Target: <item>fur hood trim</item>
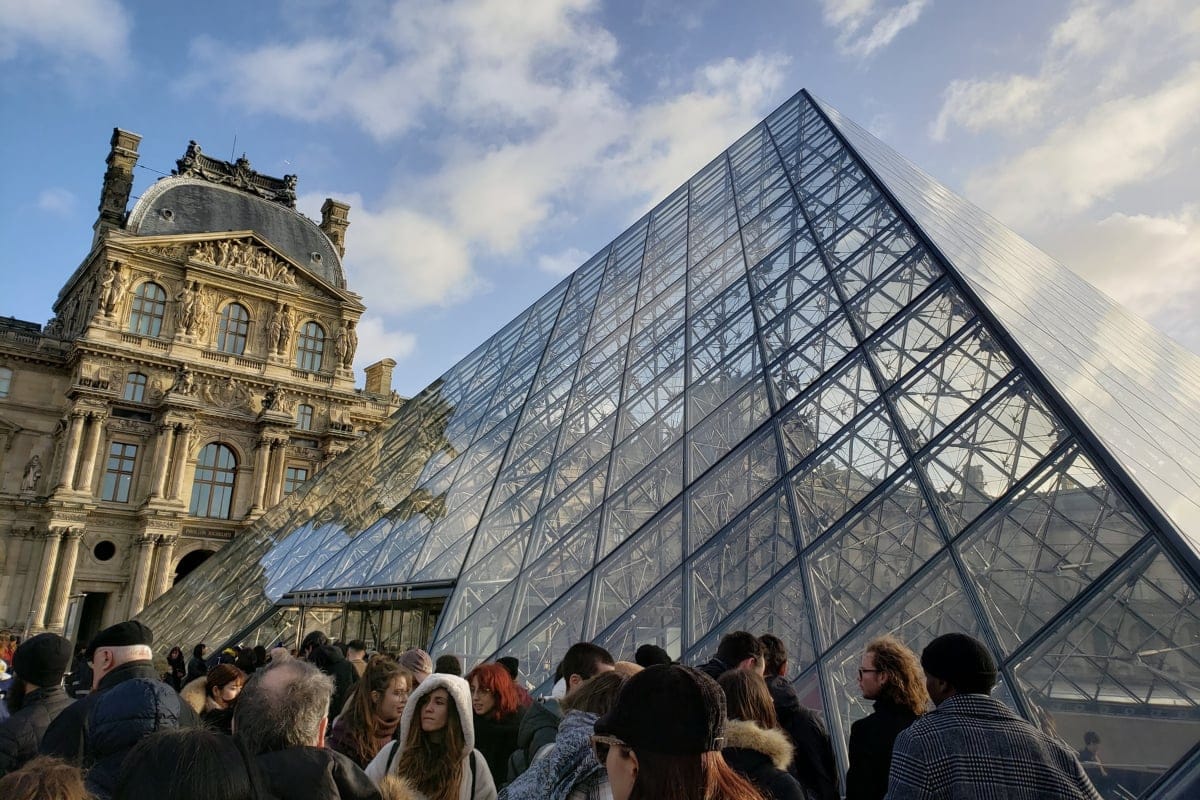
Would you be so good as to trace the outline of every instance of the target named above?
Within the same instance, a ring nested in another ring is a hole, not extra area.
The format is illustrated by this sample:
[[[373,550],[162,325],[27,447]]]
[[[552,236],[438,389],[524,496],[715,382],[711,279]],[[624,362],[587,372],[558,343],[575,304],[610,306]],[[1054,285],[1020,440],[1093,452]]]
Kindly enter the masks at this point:
[[[207,694],[206,687],[207,681],[207,677],[199,677],[186,684],[180,691],[181,698],[198,714],[202,713],[206,709]]]
[[[787,770],[793,759],[793,746],[785,733],[779,729],[764,729],[749,721],[739,720],[727,720],[725,748],[739,748],[752,750],[768,755],[777,769]]]
[[[435,673],[428,676],[410,695],[402,715],[399,727],[398,741],[402,743],[406,742],[416,709],[421,698],[440,688],[447,691],[458,715],[465,739],[465,749],[468,754],[475,748],[475,737],[473,725],[473,708],[469,685],[462,677]]]
[[[419,793],[408,781],[394,774],[387,774],[379,782],[378,787],[382,800],[424,800],[424,796]]]

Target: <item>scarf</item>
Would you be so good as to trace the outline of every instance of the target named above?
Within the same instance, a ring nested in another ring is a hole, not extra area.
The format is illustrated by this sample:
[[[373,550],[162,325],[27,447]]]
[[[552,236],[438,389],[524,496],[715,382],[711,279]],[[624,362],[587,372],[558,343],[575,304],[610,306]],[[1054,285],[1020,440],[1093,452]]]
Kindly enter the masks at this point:
[[[604,777],[604,767],[596,761],[589,739],[593,733],[597,715],[581,711],[570,711],[562,718],[554,746],[547,755],[533,764],[499,794],[500,800],[566,800],[573,791],[583,785],[595,784]]]

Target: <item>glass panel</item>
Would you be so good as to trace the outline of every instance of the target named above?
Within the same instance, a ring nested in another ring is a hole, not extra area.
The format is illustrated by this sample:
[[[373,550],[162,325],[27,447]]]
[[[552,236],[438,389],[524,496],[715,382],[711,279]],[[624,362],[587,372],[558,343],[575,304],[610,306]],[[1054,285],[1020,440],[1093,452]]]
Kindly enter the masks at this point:
[[[1195,584],[1184,577],[1163,553],[1151,547],[1124,570],[1112,576],[1094,597],[1057,623],[1051,637],[1022,659],[1013,670],[1019,685],[1040,709],[1042,727],[1072,744],[1083,745],[1085,731],[1096,731],[1104,744],[1103,758],[1108,776],[1107,786],[1128,796],[1143,796],[1154,781],[1179,761],[1200,739],[1200,602]]]
[[[595,642],[605,648],[618,659],[629,659],[640,645],[650,643],[662,647],[673,657],[677,657],[682,649],[682,587],[681,572],[677,570],[656,589],[649,593],[636,608],[621,609],[621,614],[609,630],[593,638]]]
[[[600,512],[596,511],[564,539],[562,545],[549,549],[537,563],[527,563],[517,596],[510,631],[518,630],[543,611],[586,573],[593,565],[595,548],[600,528]]]
[[[688,436],[689,446],[688,465],[689,478],[693,480],[723,457],[770,416],[770,409],[763,381],[760,377],[740,391],[723,406],[694,428]]]
[[[768,426],[733,454],[728,457],[689,489],[689,551],[695,551],[715,532],[736,516],[779,477],[779,459],[773,430]]]
[[[587,630],[592,633],[603,630],[620,615],[629,609],[653,587],[673,565],[681,564],[683,548],[681,527],[675,514],[653,524],[645,526],[620,546],[595,572],[592,606],[592,618]]]
[[[791,479],[802,540],[805,544],[811,543],[900,466],[904,456],[900,442],[884,409],[877,406],[815,457],[809,464],[795,474]]]
[[[600,553],[601,558],[610,552],[662,508],[681,491],[683,470],[682,461],[683,447],[681,442],[671,448],[661,457],[630,482],[620,491],[611,496],[606,504],[605,534]]]
[[[837,369],[795,405],[783,411],[777,418],[789,467],[796,466],[878,398],[878,392],[864,359],[860,354]]]
[[[817,610],[817,621],[825,642],[835,642],[914,573],[943,546],[944,542],[914,476],[910,473],[901,477],[811,553],[808,558],[815,595],[825,600]]]
[[[882,376],[890,385],[939,347],[950,335],[973,317],[974,312],[953,289],[946,285],[942,289],[920,304],[911,314],[886,329],[868,344],[868,351]]]
[[[534,695],[549,693],[554,671],[570,646],[582,639],[583,625],[590,581],[585,580],[570,591],[536,621],[514,637],[512,630],[508,633],[510,640],[502,646],[496,656],[514,656],[518,659],[526,679],[536,687]]]
[[[964,563],[971,575],[1000,642],[1009,653],[1039,630],[1043,624],[1098,578],[1116,559],[1149,533],[1081,451],[1074,450],[1043,469],[1028,484],[1008,498],[995,514],[958,544]]]
[[[849,324],[843,314],[837,313],[813,335],[789,351],[769,368],[772,392],[779,406],[784,405],[807,389],[809,385],[848,354],[857,344]]]
[[[1001,496],[1064,439],[1065,433],[1061,425],[1039,397],[1023,379],[1017,379],[973,414],[948,433],[941,443],[920,459],[943,516],[952,533],[958,533],[995,499]]]
[[[795,537],[784,491],[778,488],[766,497],[746,515],[723,531],[697,555],[689,567],[688,576],[691,613],[691,640],[698,640],[710,631],[751,595],[792,561],[796,554]]]

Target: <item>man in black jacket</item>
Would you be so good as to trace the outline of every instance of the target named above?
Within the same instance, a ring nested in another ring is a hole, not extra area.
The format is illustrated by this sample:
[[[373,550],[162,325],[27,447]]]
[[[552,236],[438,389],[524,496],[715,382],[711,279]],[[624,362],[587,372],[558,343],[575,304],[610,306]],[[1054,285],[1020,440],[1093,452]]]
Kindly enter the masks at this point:
[[[764,668],[763,648],[757,637],[747,631],[734,631],[723,636],[719,643],[716,654],[709,661],[696,668],[718,681],[724,672],[734,669],[753,669],[763,676]]]
[[[339,715],[354,686],[359,677],[353,666],[345,657],[338,646],[331,644],[327,636],[322,631],[312,631],[302,641],[301,652],[305,659],[316,666],[322,672],[334,679],[335,685],[329,710],[329,717],[332,721]]]
[[[48,726],[72,702],[62,686],[62,679],[71,660],[72,648],[69,641],[55,633],[43,633],[26,640],[17,650],[13,659],[14,682],[7,699],[11,716],[0,725],[0,777],[18,769],[38,754],[38,747]]]
[[[788,736],[793,746],[793,759],[788,771],[818,800],[839,800],[838,773],[829,734],[821,722],[812,711],[801,705],[798,695],[786,678],[788,666],[788,655],[783,641],[770,633],[758,638],[764,650],[766,683],[773,699],[779,725]]]
[[[333,681],[311,664],[296,659],[271,664],[255,672],[238,697],[233,720],[234,734],[255,758],[271,794],[281,800],[380,800],[379,792],[364,772],[349,758],[324,746]]]
[[[153,634],[149,628],[136,619],[113,625],[97,634],[88,647],[88,659],[93,668],[93,685],[91,693],[64,709],[48,727],[39,749],[41,754],[56,756],[85,767],[89,766],[87,732],[89,714],[105,693],[128,681],[142,681],[154,684],[161,683],[158,671],[152,661]],[[186,703],[180,703],[180,709],[171,712],[180,727],[199,726],[199,718]],[[158,697],[159,692],[130,692],[130,697]],[[112,709],[131,718],[137,717],[137,709]]]
[[[852,723],[848,745],[849,767],[846,778],[846,800],[881,800],[887,793],[893,746],[898,735],[926,711],[929,701],[922,670],[915,654],[895,637],[888,635],[869,642],[861,658],[858,673],[858,683],[864,699],[875,701],[873,713]]]

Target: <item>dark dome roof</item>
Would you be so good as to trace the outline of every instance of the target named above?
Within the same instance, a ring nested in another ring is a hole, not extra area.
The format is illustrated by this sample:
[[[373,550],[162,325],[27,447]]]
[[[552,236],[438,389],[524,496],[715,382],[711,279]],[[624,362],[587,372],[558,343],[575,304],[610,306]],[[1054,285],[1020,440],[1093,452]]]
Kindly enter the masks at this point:
[[[328,238],[316,223],[299,213],[280,204],[239,190],[192,178],[172,176],[159,180],[144,193],[130,214],[126,227],[128,232],[141,236],[189,234],[252,230],[305,269],[338,288],[345,288],[345,280],[338,254]]]

